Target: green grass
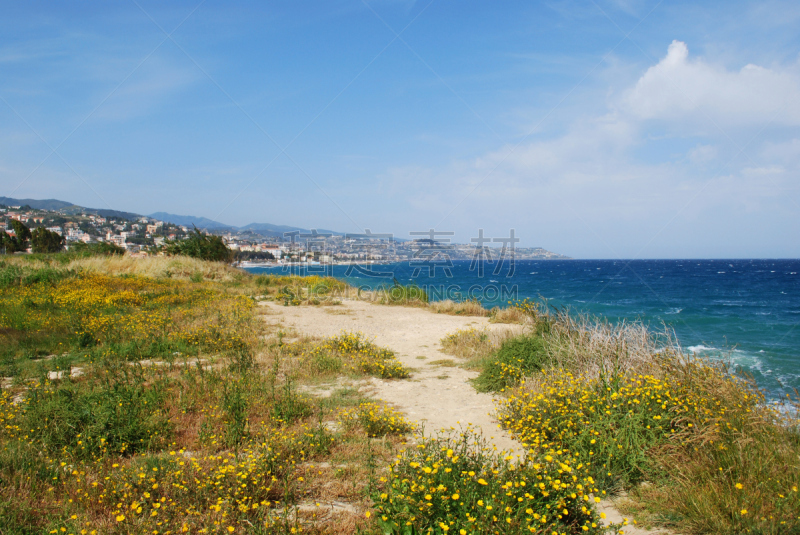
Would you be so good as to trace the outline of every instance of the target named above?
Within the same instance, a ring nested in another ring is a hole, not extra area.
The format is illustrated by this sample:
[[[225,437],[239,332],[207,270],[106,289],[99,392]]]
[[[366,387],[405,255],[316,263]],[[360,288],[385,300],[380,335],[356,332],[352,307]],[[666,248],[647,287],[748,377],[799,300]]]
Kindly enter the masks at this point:
[[[544,335],[546,331],[544,327],[535,333],[523,335],[505,340],[500,347],[484,361],[480,374],[473,382],[477,390],[481,392],[497,392],[518,384],[526,377],[540,371],[549,364],[549,356],[547,350],[547,345]]]
[[[173,431],[165,412],[165,385],[159,381],[146,384],[143,376],[134,369],[122,370],[111,369],[92,377],[88,382],[75,383],[70,380],[59,381],[56,385],[45,380],[26,392],[26,406],[21,426],[31,439],[53,455],[67,450],[80,458],[86,459],[109,454],[131,454],[160,447],[168,440]]]

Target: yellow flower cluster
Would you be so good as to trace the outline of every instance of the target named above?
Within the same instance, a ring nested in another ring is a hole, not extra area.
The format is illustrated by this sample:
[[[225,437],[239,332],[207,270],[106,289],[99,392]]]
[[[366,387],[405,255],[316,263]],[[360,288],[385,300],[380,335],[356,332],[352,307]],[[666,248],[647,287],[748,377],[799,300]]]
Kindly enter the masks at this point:
[[[541,315],[541,305],[534,300],[527,298],[521,300],[509,301],[508,303],[510,308],[513,308],[518,310],[524,314],[529,316],[535,318]]]
[[[63,451],[62,460],[39,454],[40,469],[53,474],[47,494],[53,505],[81,513],[81,533],[103,533],[111,531],[108,524],[110,518],[124,533],[218,533],[249,532],[255,525],[264,533],[285,533],[292,525],[295,533],[303,530],[291,517],[292,498],[299,480],[294,473],[307,460],[312,434],[308,426],[290,430],[264,426],[257,431],[258,438],[238,451],[194,452],[179,449],[119,458],[112,452],[98,452],[94,458],[81,462]],[[0,393],[0,409],[7,432],[5,438],[16,436],[19,444],[35,445],[15,424],[16,406],[11,404],[7,392]],[[13,441],[3,443],[4,451],[14,451]]]
[[[241,348],[244,343],[236,328],[251,316],[253,300],[242,296],[231,297],[222,292],[176,280],[164,280],[135,276],[118,277],[92,273],[66,278],[54,284],[42,283],[3,289],[0,293],[0,327],[32,335],[36,333],[83,345],[93,345],[97,343],[122,343],[133,341],[140,345],[160,341],[170,343],[179,342],[216,351]]]
[[[386,533],[495,533],[499,534],[538,533],[603,533],[594,507],[595,482],[578,459],[564,450],[548,451],[535,461],[513,465],[511,456],[495,453],[469,428],[459,437],[448,436],[421,440],[417,446],[404,452],[392,466],[388,488],[375,498],[378,522]]]
[[[123,465],[116,463],[105,469],[104,477],[87,478],[85,472],[71,471],[72,478],[63,483],[73,500],[87,508],[108,511],[119,522],[125,522],[128,530],[143,533],[160,533],[188,531],[200,533],[219,533],[257,526],[268,528],[280,523],[283,519],[281,499],[286,488],[286,476],[303,457],[285,454],[284,448],[269,446],[265,443],[253,446],[237,453],[228,452],[200,456],[181,450],[156,458],[134,459]],[[296,441],[298,437],[280,437]]]
[[[416,427],[410,422],[398,411],[380,402],[365,402],[354,408],[342,410],[339,414],[339,419],[345,428],[352,428],[357,425],[361,426],[369,436],[402,435],[412,432]]]
[[[383,378],[404,378],[409,376],[409,372],[395,357],[391,350],[377,346],[361,333],[343,332],[338,336],[328,338],[322,343],[312,348],[306,355],[306,359],[310,362],[323,362],[331,358],[340,359],[345,368],[357,373],[371,375]]]
[[[562,448],[580,454],[595,476],[605,484],[611,484],[620,479],[625,483],[635,483],[641,480],[650,464],[646,456],[646,450],[675,434],[716,416],[703,400],[694,398],[662,379],[647,375],[626,376],[620,375],[608,378],[585,378],[561,369],[550,369],[537,376],[537,389],[520,387],[499,403],[500,420],[528,449],[535,450]]]

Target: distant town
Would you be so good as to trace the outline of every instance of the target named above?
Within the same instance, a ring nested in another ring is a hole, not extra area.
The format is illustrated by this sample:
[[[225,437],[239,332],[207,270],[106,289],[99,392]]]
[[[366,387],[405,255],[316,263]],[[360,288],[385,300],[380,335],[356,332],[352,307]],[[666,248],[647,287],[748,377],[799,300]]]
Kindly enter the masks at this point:
[[[20,221],[32,230],[39,227],[43,227],[64,237],[66,250],[80,242],[87,244],[105,242],[124,248],[130,255],[143,256],[163,253],[166,243],[184,239],[194,231],[221,236],[229,248],[236,252],[237,262],[243,265],[277,265],[297,263],[339,264],[344,263],[387,263],[413,260],[422,256],[428,259],[468,260],[482,258],[489,260],[504,259],[567,259],[568,257],[539,248],[524,248],[515,246],[518,240],[512,235],[500,238],[475,238],[468,244],[450,243],[447,233],[431,231],[412,233],[412,239],[400,239],[389,234],[373,234],[368,230],[363,234],[351,234],[298,230],[261,233],[251,229],[207,229],[160,220],[153,217],[106,210],[112,214],[100,215],[99,211],[72,206],[67,209],[53,210],[22,205],[0,205],[0,231],[13,235],[11,220]]]

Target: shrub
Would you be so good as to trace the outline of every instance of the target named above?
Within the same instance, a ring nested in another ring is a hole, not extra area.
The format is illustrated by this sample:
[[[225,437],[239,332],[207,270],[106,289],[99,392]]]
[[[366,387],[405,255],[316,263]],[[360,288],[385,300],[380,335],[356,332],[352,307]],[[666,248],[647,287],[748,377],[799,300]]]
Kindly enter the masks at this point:
[[[480,437],[469,429],[459,435],[423,439],[416,447],[406,450],[392,466],[387,489],[373,496],[378,522],[384,533],[400,534],[415,533],[494,533],[499,534],[542,533],[603,533],[590,496],[596,490],[593,481],[579,460],[565,451],[546,452],[542,457],[515,465],[510,462],[511,457],[493,452]]]
[[[479,364],[496,350],[502,342],[502,338],[506,333],[489,332],[485,329],[480,330],[470,327],[471,328],[461,329],[447,335],[440,341],[443,352],[461,358],[469,360],[468,365],[475,365]]]
[[[228,446],[237,446],[247,437],[248,431],[248,423],[247,416],[248,402],[242,390],[240,382],[236,381],[229,386],[225,383],[222,400],[222,406],[225,416],[225,441]]]
[[[483,369],[474,382],[476,389],[482,392],[500,391],[510,386],[518,384],[527,376],[535,372],[541,371],[549,362],[549,357],[545,340],[541,333],[516,337],[505,340],[492,357],[488,359]]]
[[[505,308],[500,308],[496,307],[491,310],[489,314],[490,316],[490,322],[495,323],[511,323],[522,324],[526,322],[531,316],[524,311],[521,307],[513,306]]]
[[[634,488],[632,510],[649,511],[657,523],[671,525],[690,533],[791,533],[800,528],[800,499],[797,489],[800,472],[797,461],[800,450],[796,421],[787,419],[765,404],[763,396],[749,383],[721,366],[692,361],[674,364],[662,378],[643,374],[619,374],[608,376],[576,375],[558,368],[533,377],[522,387],[513,391],[500,407],[500,422],[533,453],[548,449],[562,449],[580,457],[602,489]],[[637,484],[645,480],[654,484],[638,488]]]
[[[414,431],[415,427],[398,411],[379,402],[365,402],[354,408],[343,410],[339,415],[339,419],[345,428],[351,429],[357,425],[362,427],[369,436],[376,437],[390,435],[403,435]]]
[[[358,374],[365,374],[383,378],[405,378],[409,376],[409,372],[395,357],[391,350],[377,346],[360,333],[352,333],[344,332],[338,336],[329,338],[322,343],[312,348],[305,356],[306,361],[316,370],[334,372],[344,367]],[[339,360],[338,366],[334,361]]]
[[[280,423],[289,424],[311,415],[313,411],[308,399],[297,394],[292,388],[291,382],[287,381],[277,398],[273,400],[273,404],[271,410],[271,416]]]
[[[401,285],[396,283],[393,287],[384,287],[376,291],[379,302],[385,304],[401,305],[418,304],[426,304],[430,301],[426,291],[415,284],[407,285]]]
[[[436,301],[429,304],[429,308],[434,312],[452,315],[477,316],[486,316],[490,313],[485,309],[480,301],[476,299],[457,301],[447,299],[440,301]]]
[[[653,475],[654,466],[647,454],[648,450],[687,424],[680,424],[687,416],[685,404],[693,404],[694,400],[685,399],[669,383],[650,376],[633,377],[615,376],[607,383],[598,378],[589,379],[555,368],[536,377],[537,387],[532,390],[520,388],[500,404],[501,423],[519,439],[525,447],[537,450],[543,448],[568,449],[585,459],[592,475],[605,488],[631,487]]]
[[[202,233],[195,227],[186,239],[178,241],[169,241],[165,247],[165,252],[170,255],[179,255],[211,261],[224,262],[229,262],[233,260],[234,256],[234,252],[228,247],[220,236],[207,235]]]

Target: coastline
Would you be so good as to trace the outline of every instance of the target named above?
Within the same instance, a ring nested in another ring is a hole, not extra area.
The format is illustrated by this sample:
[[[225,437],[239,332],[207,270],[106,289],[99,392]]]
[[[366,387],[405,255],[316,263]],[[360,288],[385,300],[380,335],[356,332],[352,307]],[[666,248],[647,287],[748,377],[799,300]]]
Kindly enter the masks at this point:
[[[395,279],[402,285],[417,283],[433,300],[480,300],[487,309],[508,307],[508,302],[525,299],[546,300],[554,309],[567,308],[576,314],[586,314],[617,322],[641,321],[658,329],[664,324],[674,330],[683,347],[704,358],[727,360],[755,378],[775,398],[784,397],[800,387],[800,330],[790,328],[800,319],[800,260],[644,260],[638,261],[544,260],[516,262],[514,276],[508,277],[507,267],[495,276],[493,266],[487,264],[482,278],[469,261],[454,261],[450,278],[438,268],[433,278],[424,273],[414,279],[413,268],[407,263],[375,267],[359,272],[341,264],[318,272],[320,266],[284,268],[279,266],[248,268],[254,274],[262,273],[333,276],[365,291],[381,287],[392,288]],[[390,272],[390,277],[376,277],[370,272]]]

